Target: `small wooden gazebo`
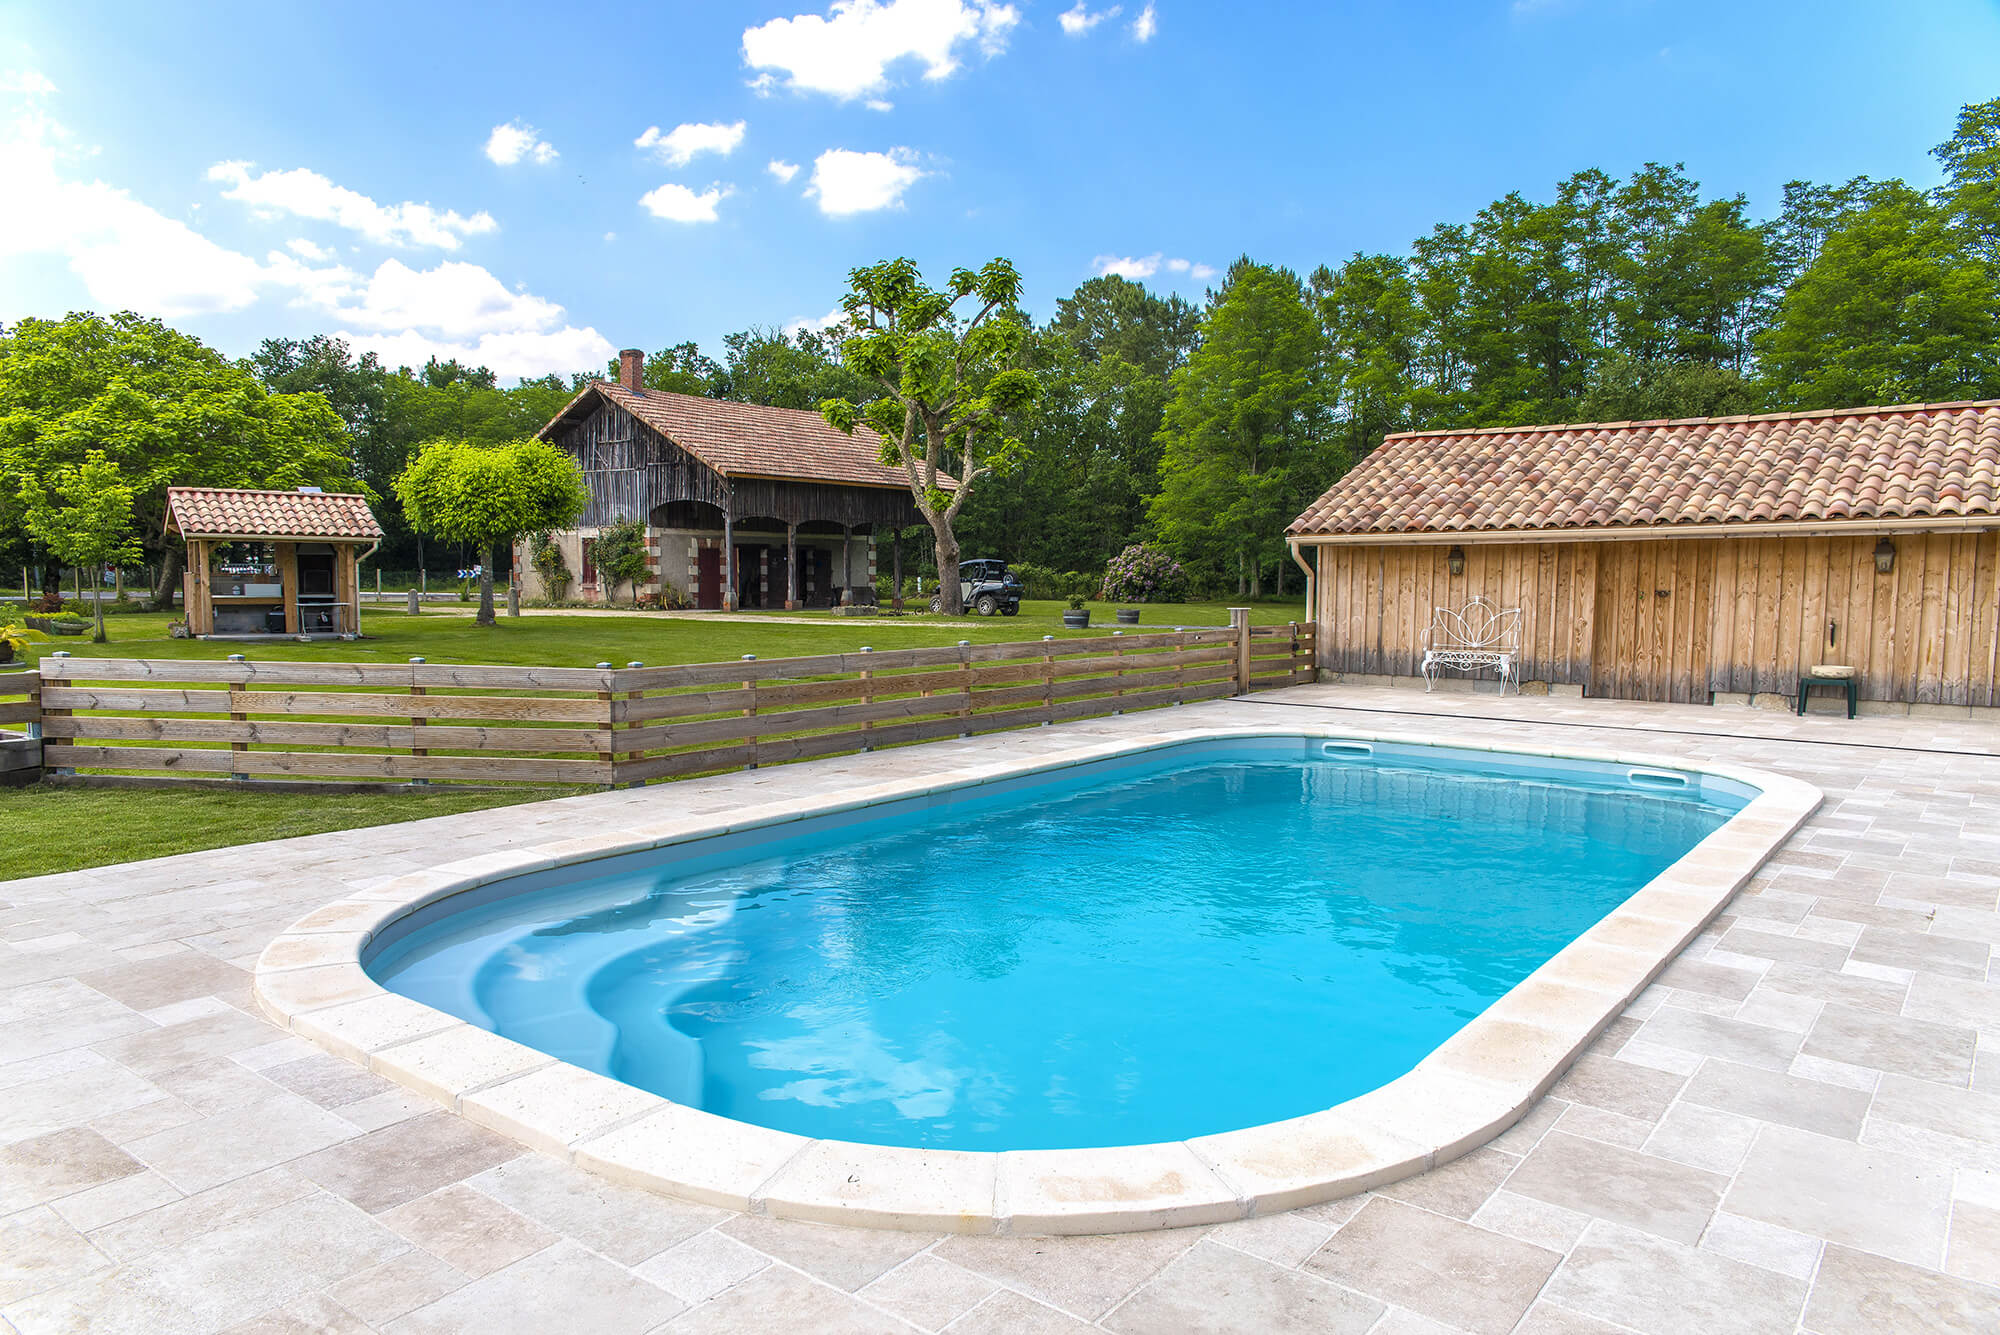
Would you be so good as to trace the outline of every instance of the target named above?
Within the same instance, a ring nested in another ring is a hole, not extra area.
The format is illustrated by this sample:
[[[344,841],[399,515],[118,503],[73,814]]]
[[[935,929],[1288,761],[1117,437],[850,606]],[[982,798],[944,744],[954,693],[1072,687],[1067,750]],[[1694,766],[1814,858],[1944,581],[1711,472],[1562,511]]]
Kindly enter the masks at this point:
[[[383,533],[364,496],[307,489],[293,491],[193,488],[169,488],[166,526],[186,541],[187,561],[182,586],[189,634],[200,637],[351,637],[359,633],[359,562],[378,547]]]

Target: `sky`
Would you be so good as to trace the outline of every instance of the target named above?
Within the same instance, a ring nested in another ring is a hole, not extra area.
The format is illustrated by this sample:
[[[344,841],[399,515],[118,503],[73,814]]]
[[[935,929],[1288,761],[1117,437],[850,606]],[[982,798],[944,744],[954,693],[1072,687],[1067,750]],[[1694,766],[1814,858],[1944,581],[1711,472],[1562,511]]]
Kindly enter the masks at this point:
[[[1359,251],[1405,251],[1414,238],[1513,190],[1544,200],[1571,171],[1679,161],[1710,195],[1746,194],[1754,217],[1771,216],[1787,181],[1873,176],[1936,184],[1929,148],[1949,136],[1959,106],[2000,96],[2000,0],[1458,0],[1286,3],[1203,0],[709,0],[681,3],[157,3],[153,0],[0,0],[0,320],[126,308],[157,316],[238,357],[268,338],[334,333],[398,366],[453,355],[512,377],[600,368],[616,349],[697,341],[714,357],[731,330],[821,323],[836,313],[850,268],[906,254],[936,280],[999,255],[1017,263],[1037,318],[1094,273],[1115,272],[1195,300],[1239,253],[1306,272]]]

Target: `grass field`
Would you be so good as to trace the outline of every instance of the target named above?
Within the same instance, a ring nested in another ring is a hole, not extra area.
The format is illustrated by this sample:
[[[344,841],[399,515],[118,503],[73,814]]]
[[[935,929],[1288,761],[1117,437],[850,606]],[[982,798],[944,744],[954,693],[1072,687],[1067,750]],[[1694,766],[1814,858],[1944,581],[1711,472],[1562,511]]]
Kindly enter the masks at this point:
[[[202,641],[169,639],[167,615],[136,613],[108,617],[106,644],[66,637],[30,645],[29,660],[60,649],[85,657],[216,659],[240,652],[253,660],[398,663],[419,655],[435,663],[589,666],[602,662],[660,665],[852,651],[864,645],[884,649],[1104,634],[1115,627],[1112,605],[1092,603],[1093,627],[1083,632],[1064,631],[1061,602],[1025,602],[1019,617],[947,619],[928,615],[853,619],[806,613],[814,625],[758,614],[722,621],[644,613],[530,614],[486,628],[473,624],[471,609],[428,610],[419,616],[364,606],[364,639],[353,641]],[[409,791],[328,795],[227,790],[224,786],[167,790],[41,786],[0,790],[0,881],[203,849],[390,823],[537,800],[568,790],[487,792]],[[1227,605],[1217,604],[1146,605],[1140,629],[1227,624]],[[1254,624],[1274,624],[1304,617],[1303,601],[1295,599],[1252,603]]]

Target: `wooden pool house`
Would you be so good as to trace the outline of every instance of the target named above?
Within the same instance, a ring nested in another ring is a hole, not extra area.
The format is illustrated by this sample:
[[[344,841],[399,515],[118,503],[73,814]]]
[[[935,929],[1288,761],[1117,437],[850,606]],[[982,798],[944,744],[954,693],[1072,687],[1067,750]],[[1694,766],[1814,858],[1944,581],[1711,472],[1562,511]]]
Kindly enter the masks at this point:
[[[188,550],[182,590],[188,633],[197,637],[354,637],[360,631],[359,562],[378,547],[383,533],[364,496],[328,493],[311,488],[289,491],[193,488],[168,489],[167,530],[182,537]]]

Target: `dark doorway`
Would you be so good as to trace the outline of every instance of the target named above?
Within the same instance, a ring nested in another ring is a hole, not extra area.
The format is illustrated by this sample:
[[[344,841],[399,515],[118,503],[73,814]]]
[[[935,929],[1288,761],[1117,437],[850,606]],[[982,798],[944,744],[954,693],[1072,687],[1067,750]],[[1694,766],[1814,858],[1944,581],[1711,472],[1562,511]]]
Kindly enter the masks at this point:
[[[698,551],[696,607],[707,610],[717,610],[722,608],[723,579],[721,549],[713,547],[702,547]]]
[[[829,550],[816,547],[801,552],[802,574],[806,575],[811,586],[809,593],[802,590],[802,598],[808,607],[831,607],[837,598],[833,588],[833,556]]]

